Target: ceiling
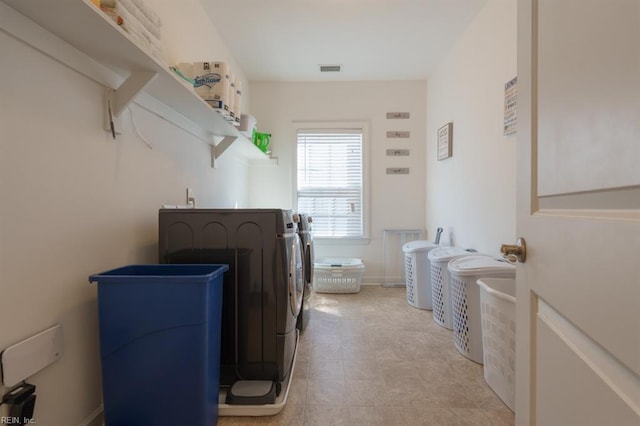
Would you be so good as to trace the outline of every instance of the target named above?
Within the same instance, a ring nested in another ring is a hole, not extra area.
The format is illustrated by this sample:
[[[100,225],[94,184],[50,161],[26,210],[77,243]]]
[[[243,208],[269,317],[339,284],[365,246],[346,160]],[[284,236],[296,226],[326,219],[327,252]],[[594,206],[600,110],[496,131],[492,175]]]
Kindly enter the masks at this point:
[[[201,0],[208,15],[249,80],[258,81],[415,80],[425,79],[456,41],[487,0],[227,0]],[[340,73],[319,73],[319,64],[343,65]]]

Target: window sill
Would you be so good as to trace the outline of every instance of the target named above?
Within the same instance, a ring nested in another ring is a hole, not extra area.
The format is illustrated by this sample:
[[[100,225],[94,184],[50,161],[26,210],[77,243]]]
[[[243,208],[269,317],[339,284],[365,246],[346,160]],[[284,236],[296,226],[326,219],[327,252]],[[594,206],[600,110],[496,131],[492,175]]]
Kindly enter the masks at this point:
[[[314,243],[321,245],[367,245],[371,242],[369,237],[314,237]]]

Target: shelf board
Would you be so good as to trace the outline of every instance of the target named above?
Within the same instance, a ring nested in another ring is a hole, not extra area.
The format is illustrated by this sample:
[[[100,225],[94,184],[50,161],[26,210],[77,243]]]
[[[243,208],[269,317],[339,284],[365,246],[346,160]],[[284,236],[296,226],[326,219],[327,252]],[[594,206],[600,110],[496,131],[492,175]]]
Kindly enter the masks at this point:
[[[193,90],[183,83],[182,79],[169,70],[167,64],[160,63],[132,40],[125,31],[119,27],[88,0],[57,0],[55,7],[46,7],[41,0],[1,0],[6,4],[88,56],[111,70],[125,79],[129,78],[133,73],[150,72],[158,74],[144,88],[145,92],[213,135],[220,136],[232,136],[237,138],[234,144],[242,144],[247,158],[253,159],[265,159],[269,158],[249,141],[230,123],[219,113],[202,100]]]

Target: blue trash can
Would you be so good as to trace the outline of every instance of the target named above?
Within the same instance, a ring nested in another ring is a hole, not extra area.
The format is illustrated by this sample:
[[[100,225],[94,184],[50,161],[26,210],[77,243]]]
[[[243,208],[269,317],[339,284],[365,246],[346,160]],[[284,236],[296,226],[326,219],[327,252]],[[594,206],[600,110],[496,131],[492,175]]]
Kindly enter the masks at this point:
[[[207,265],[166,264],[162,265],[132,265],[92,275],[88,279],[98,284],[99,321],[105,424],[121,426],[171,426],[180,425],[207,426],[217,424],[223,273],[228,270],[228,265]]]

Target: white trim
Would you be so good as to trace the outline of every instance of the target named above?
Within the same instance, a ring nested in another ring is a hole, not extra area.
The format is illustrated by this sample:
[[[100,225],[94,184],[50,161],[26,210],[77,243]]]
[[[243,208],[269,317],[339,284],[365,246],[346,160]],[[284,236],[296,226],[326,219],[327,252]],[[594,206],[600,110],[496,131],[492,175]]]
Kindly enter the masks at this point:
[[[104,425],[104,420],[103,416],[104,408],[102,404],[98,407],[83,420],[77,426],[100,426]]]
[[[640,377],[621,363],[602,347],[577,328],[541,299],[539,299],[538,312],[537,316],[570,348],[601,380],[609,386],[611,390],[619,396],[634,412],[640,416]]]
[[[370,184],[370,167],[371,145],[370,120],[325,121],[293,120],[292,123],[293,132],[296,136],[296,141],[293,145],[292,162],[292,181],[293,185],[292,192],[293,205],[297,207],[297,135],[299,130],[336,129],[353,129],[357,128],[362,130],[363,188],[362,187],[363,233],[362,237],[354,238],[335,239],[318,237],[318,240],[325,240],[321,243],[336,244],[350,244],[357,243],[368,244],[370,240],[370,219],[371,215]],[[337,243],[336,240],[344,240]]]
[[[370,244],[371,239],[367,237],[337,237],[333,238],[329,237],[314,237],[314,243],[321,245],[366,245]]]

